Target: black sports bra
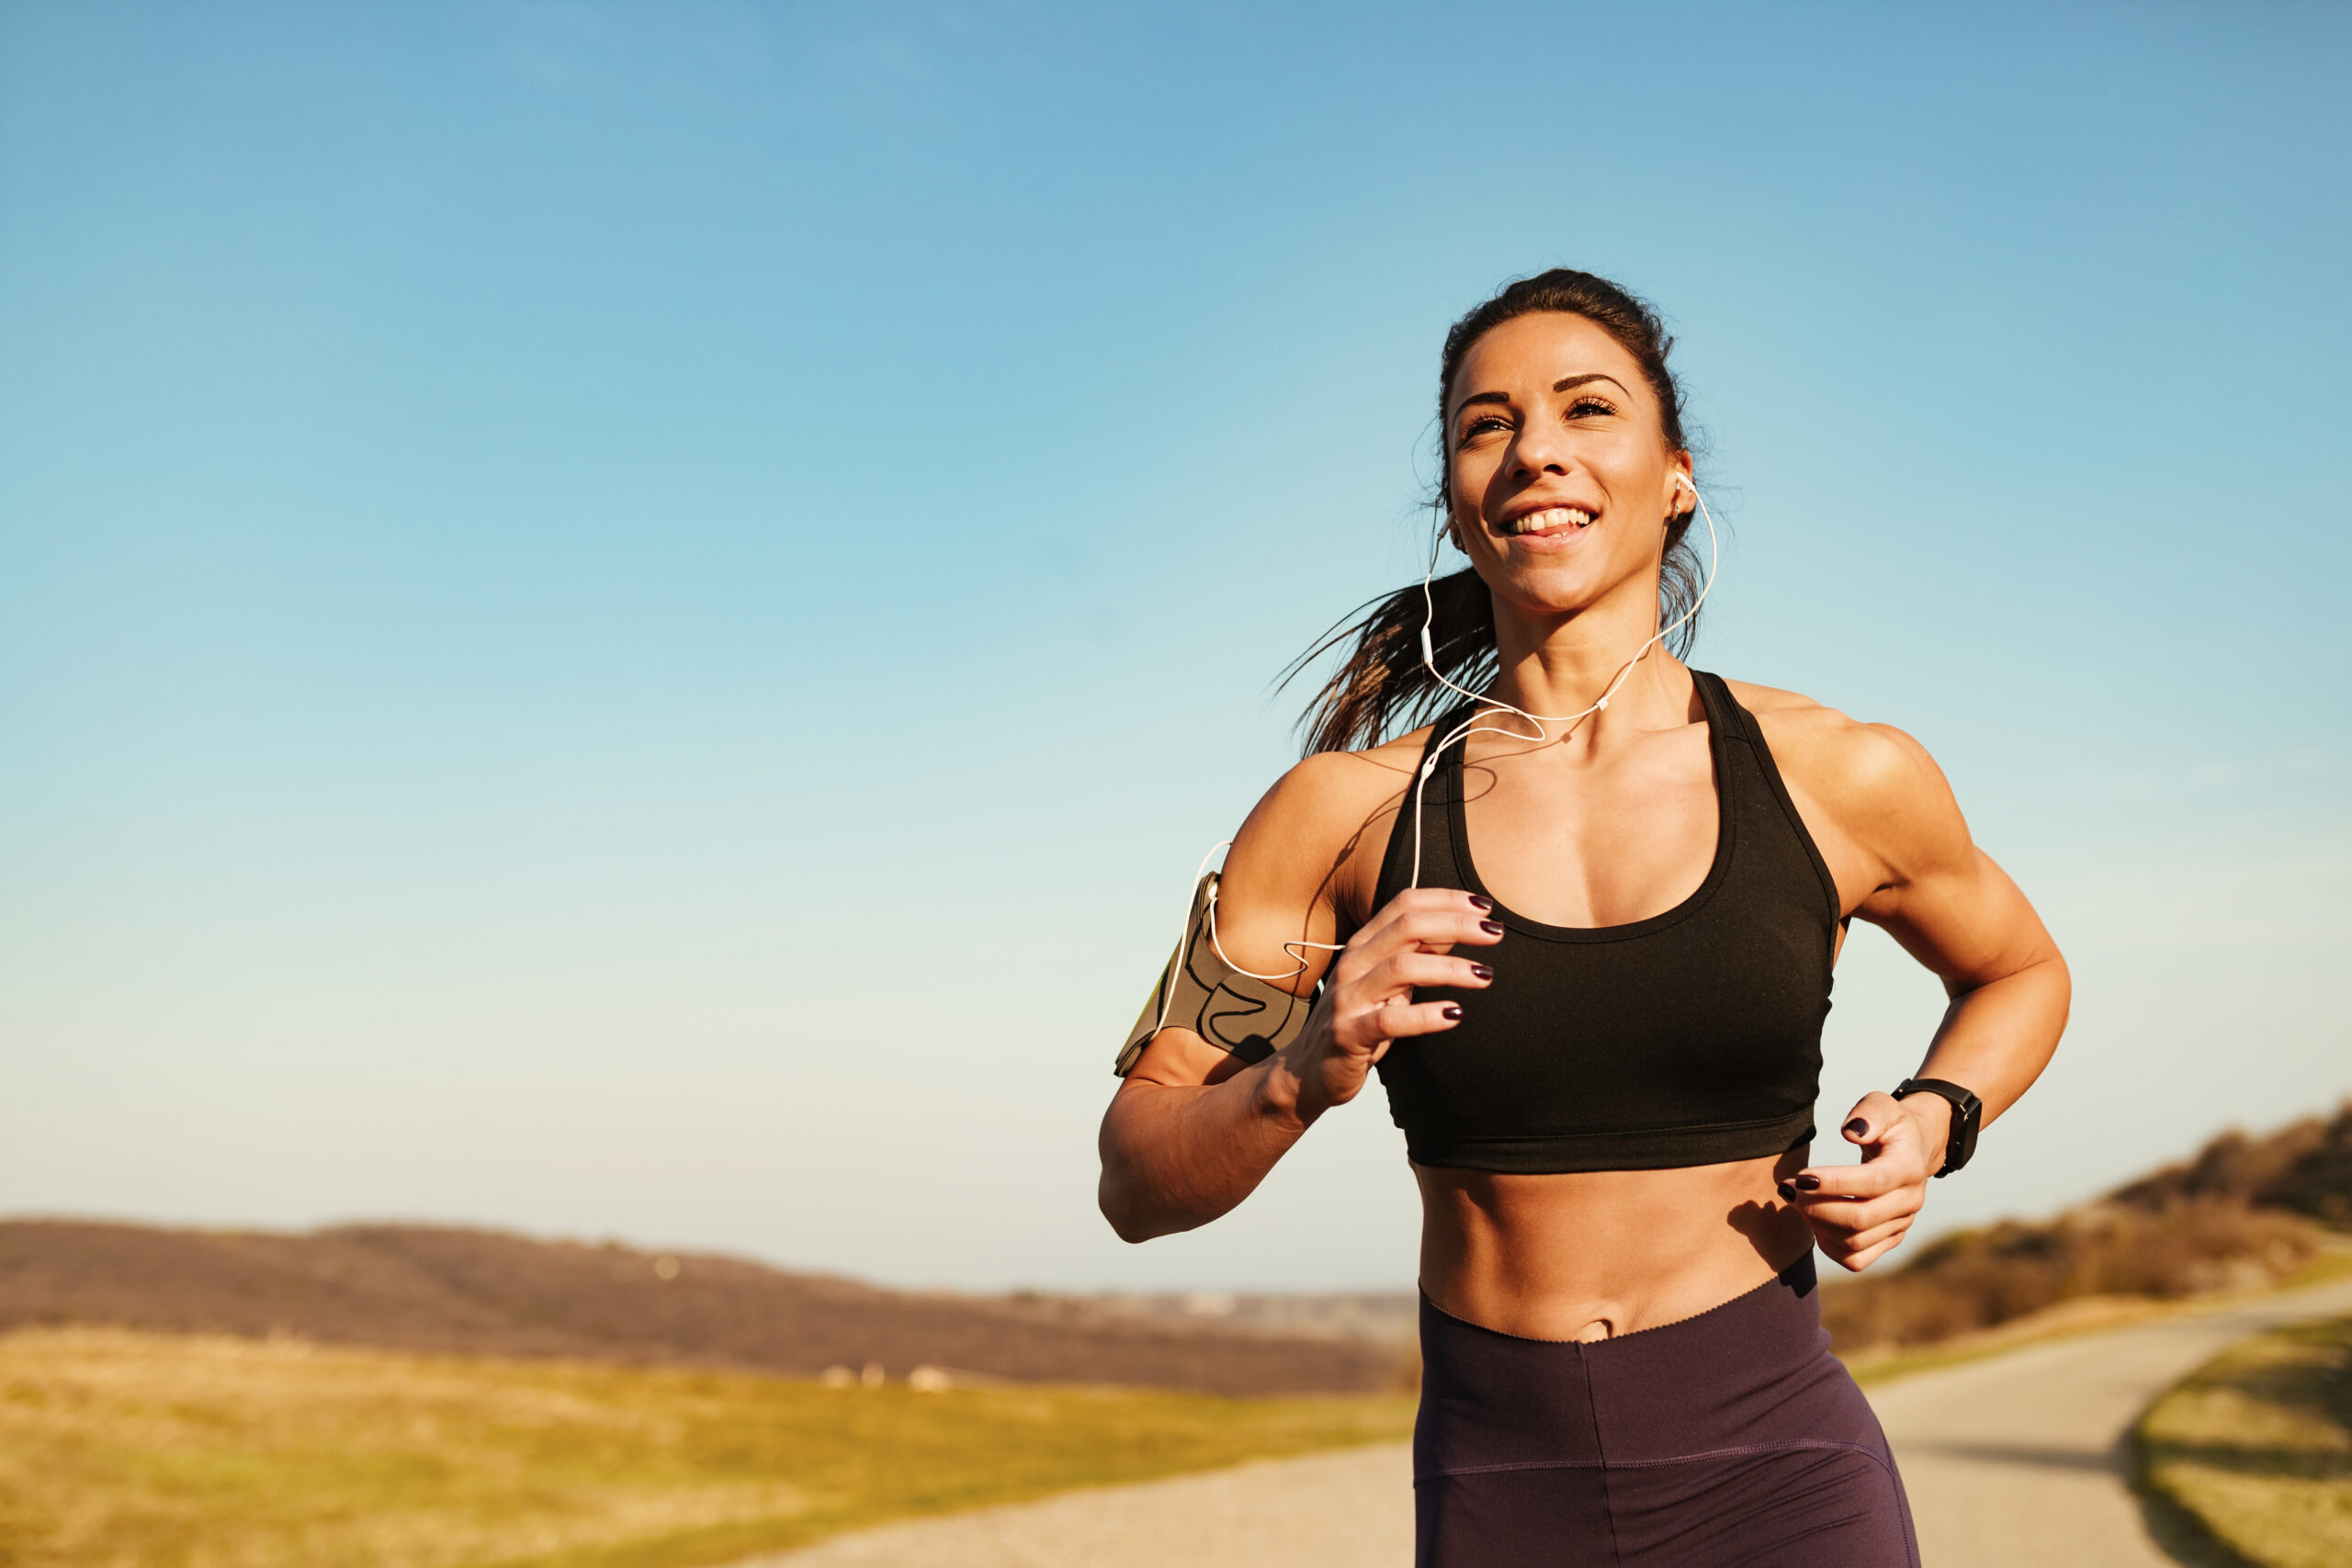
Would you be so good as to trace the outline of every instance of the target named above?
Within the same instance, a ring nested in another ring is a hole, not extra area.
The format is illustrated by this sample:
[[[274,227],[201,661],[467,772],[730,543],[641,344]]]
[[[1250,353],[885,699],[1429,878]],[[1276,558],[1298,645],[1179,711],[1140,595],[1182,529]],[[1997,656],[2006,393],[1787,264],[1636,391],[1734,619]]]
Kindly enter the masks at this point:
[[[1492,984],[1474,992],[1426,987],[1415,998],[1459,1000],[1464,1015],[1450,1031],[1396,1041],[1377,1066],[1415,1164],[1517,1173],[1678,1168],[1775,1156],[1810,1141],[1840,905],[1833,878],[1791,801],[1757,723],[1713,674],[1692,671],[1709,727],[1720,819],[1713,863],[1699,888],[1675,908],[1640,922],[1595,929],[1547,926],[1495,904],[1505,936],[1474,954],[1495,968]],[[1421,884],[1488,894],[1472,862],[1464,826],[1462,748],[1447,750],[1423,795]],[[1410,799],[1393,827],[1374,907],[1384,905],[1411,881]],[[1476,710],[1465,705],[1431,731],[1441,737]]]

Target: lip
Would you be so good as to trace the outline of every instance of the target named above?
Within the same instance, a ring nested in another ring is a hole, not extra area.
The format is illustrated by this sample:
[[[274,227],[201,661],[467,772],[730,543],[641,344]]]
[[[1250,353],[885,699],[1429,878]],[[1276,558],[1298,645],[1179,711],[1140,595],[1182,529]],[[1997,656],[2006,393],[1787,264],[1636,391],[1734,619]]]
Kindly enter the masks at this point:
[[[1564,543],[1589,531],[1601,516],[1600,507],[1564,499],[1524,497],[1505,508],[1494,527],[1495,533],[1507,541],[1517,543]],[[1565,519],[1548,526],[1524,531],[1514,531],[1513,525],[1537,514],[1555,511],[1582,513],[1587,520],[1581,523]]]

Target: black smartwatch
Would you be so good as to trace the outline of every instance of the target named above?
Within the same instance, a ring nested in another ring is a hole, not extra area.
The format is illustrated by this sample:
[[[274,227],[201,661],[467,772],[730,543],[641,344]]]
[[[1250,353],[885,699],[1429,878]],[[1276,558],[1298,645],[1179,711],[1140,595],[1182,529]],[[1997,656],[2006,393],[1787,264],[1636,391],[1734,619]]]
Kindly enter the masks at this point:
[[[1896,1101],[1919,1091],[1932,1093],[1949,1101],[1952,1108],[1945,1162],[1934,1174],[1938,1179],[1962,1168],[1973,1153],[1982,1119],[1982,1102],[1973,1092],[1956,1084],[1935,1078],[1907,1078],[1891,1093]]]

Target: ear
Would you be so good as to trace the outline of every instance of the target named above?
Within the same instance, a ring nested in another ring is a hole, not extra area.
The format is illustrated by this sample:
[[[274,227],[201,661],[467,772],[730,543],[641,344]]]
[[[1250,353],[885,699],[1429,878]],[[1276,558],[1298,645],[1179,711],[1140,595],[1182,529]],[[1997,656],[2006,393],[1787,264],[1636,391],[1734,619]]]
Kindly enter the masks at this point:
[[[1697,494],[1693,479],[1690,453],[1685,451],[1671,454],[1665,479],[1664,517],[1669,521],[1695,508]],[[1689,503],[1685,504],[1685,496],[1690,498]]]

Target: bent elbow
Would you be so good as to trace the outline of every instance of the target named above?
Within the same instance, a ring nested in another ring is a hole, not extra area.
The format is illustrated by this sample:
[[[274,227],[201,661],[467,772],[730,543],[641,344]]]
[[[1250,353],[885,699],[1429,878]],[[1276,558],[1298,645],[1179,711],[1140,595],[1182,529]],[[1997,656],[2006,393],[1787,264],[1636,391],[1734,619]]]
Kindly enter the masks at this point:
[[[1162,1204],[1150,1201],[1148,1194],[1132,1179],[1121,1179],[1106,1168],[1098,1188],[1098,1207],[1116,1236],[1132,1246],[1194,1227],[1199,1220],[1186,1220]]]
[[[1123,1241],[1135,1245],[1149,1239],[1158,1233],[1144,1224],[1138,1210],[1125,1184],[1115,1180],[1112,1172],[1106,1169],[1098,1185],[1098,1208],[1114,1232]]]
[[[2062,953],[2052,942],[2031,968],[2037,973],[2045,990],[2051,1045],[2053,1051],[2071,1017],[2074,987],[2071,969]]]

